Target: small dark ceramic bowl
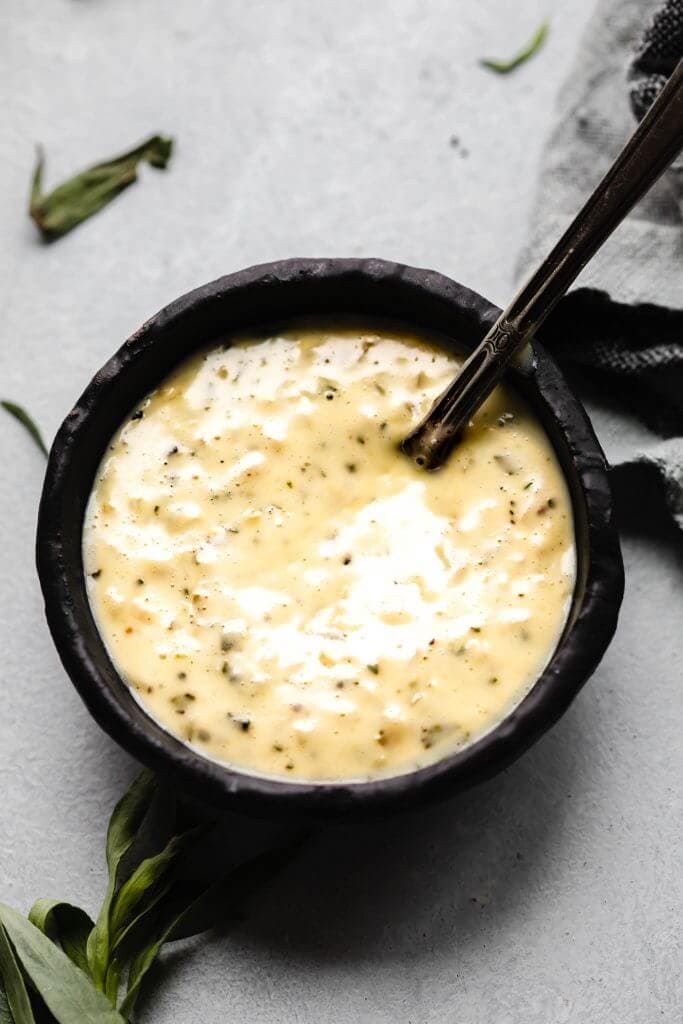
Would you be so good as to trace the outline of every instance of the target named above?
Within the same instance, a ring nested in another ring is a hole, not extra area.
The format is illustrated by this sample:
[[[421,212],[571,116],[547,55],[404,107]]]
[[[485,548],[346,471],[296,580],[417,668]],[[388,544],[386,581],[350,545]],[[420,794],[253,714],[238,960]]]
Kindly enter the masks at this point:
[[[535,367],[531,373],[510,372],[512,379],[545,427],[565,473],[573,503],[577,553],[577,582],[569,619],[549,665],[520,704],[498,726],[470,746],[426,768],[392,778],[354,783],[307,783],[261,778],[211,761],[174,738],[144,712],[114,668],[95,625],[86,593],[81,551],[81,534],[86,504],[100,460],[112,435],[132,408],[182,360],[198,348],[233,332],[309,315],[348,315],[380,317],[444,334],[467,346],[476,344],[500,312],[479,295],[437,273],[376,260],[286,260],[248,269],[212,282],[176,300],[143,325],[98,372],[60,428],[50,454],[40,508],[37,541],[37,562],[49,626],[64,666],[94,718],[118,742],[143,763],[171,778],[188,795],[208,805],[270,816],[356,816],[403,807],[464,789],[497,773],[519,756],[559,718],[598,664],[614,632],[623,590],[623,570],[604,457],[584,410],[543,348],[535,343]]]

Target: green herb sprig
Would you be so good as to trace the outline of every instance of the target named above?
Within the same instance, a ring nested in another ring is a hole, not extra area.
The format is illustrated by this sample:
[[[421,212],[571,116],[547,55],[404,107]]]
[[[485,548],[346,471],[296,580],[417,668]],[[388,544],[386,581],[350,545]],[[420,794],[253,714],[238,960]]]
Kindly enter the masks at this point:
[[[42,178],[44,166],[44,153],[39,147],[31,184],[29,213],[45,240],[54,240],[64,235],[99,211],[136,180],[138,165],[144,161],[156,168],[165,169],[172,153],[173,140],[162,135],[153,135],[140,145],[121,155],[93,166],[67,180],[48,193],[42,191]]]
[[[527,45],[515,55],[506,61],[492,58],[482,58],[479,64],[499,74],[506,74],[514,70],[534,55],[542,46],[549,32],[549,22],[543,21]]]
[[[72,904],[47,898],[35,901],[27,918],[0,902],[0,1024],[107,1024],[124,1024],[130,1019],[145,979],[165,944],[204,931],[240,911],[246,900],[290,858],[298,843],[265,852],[217,879],[190,880],[183,878],[182,866],[185,853],[201,855],[202,843],[210,829],[208,825],[193,826],[171,836],[159,850],[144,857],[140,851],[150,846],[149,824],[152,806],[161,794],[156,778],[145,770],[114,808],[109,824],[106,843],[108,882],[105,898],[95,923],[84,910]],[[178,807],[166,801],[166,832],[178,819]]]
[[[0,405],[3,408],[23,426],[44,455],[48,456],[48,451],[43,439],[40,431],[33,419],[23,407],[15,403],[8,400],[1,400]],[[3,1024],[1,1017],[0,1024]]]

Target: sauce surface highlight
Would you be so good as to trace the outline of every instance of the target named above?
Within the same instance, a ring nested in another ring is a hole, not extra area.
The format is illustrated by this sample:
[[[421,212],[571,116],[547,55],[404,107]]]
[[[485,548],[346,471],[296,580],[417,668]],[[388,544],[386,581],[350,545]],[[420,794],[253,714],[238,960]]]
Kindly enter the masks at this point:
[[[421,418],[457,370],[458,358],[430,339],[390,330],[341,325],[293,327],[269,338],[237,338],[229,345],[203,350],[181,366],[141,403],[115,435],[98,470],[84,525],[83,546],[88,592],[95,619],[115,665],[143,705],[160,724],[204,754],[257,774],[312,780],[350,780],[399,774],[440,759],[489,731],[522,699],[551,657],[569,612],[574,583],[574,541],[570,499],[551,444],[523,402],[505,387],[494,392],[443,469],[427,475],[397,451],[397,444]]]

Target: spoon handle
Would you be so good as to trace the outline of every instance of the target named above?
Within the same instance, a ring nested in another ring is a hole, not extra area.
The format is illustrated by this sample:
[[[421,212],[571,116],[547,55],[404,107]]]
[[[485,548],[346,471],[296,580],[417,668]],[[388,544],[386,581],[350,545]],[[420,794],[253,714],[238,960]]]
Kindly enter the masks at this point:
[[[422,467],[433,469],[442,464],[456,441],[459,433],[496,385],[513,356],[523,348],[585,266],[632,208],[670,164],[683,146],[683,58],[644,118],[600,183],[547,257],[504,311],[417,428],[403,442],[402,449]]]

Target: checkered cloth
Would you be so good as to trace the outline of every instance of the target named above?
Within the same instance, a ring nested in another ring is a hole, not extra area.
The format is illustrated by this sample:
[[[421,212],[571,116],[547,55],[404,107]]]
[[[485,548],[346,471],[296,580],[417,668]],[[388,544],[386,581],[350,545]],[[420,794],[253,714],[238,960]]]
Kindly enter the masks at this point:
[[[683,161],[680,157],[583,272],[578,287],[562,301],[540,335],[582,393],[613,467],[619,501],[628,500],[644,487],[665,498],[668,512],[683,530]],[[683,0],[601,0],[582,44],[576,66],[559,99],[559,119],[546,150],[532,237],[522,257],[520,270],[523,275],[540,262],[614,158],[633,128],[633,117],[642,117],[683,54]]]

